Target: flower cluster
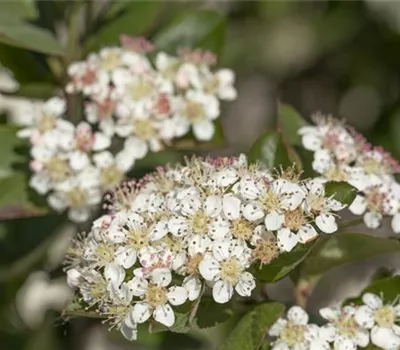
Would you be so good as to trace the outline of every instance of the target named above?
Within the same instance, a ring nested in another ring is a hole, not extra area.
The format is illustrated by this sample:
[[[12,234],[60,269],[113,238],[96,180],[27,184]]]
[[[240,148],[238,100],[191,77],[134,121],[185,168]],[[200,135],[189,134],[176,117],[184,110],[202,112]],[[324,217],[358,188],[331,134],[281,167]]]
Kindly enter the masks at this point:
[[[324,308],[320,310],[320,315],[329,322],[321,326],[309,323],[309,316],[300,306],[293,306],[288,310],[286,318],[280,318],[269,330],[269,336],[276,338],[273,343],[272,350],[289,350],[293,349],[304,350],[353,350],[366,347],[371,343],[380,348],[387,350],[395,350],[400,348],[400,305],[397,300],[392,303],[385,304],[380,296],[370,293],[365,293],[362,297],[363,305],[348,305],[341,308]]]
[[[197,300],[204,293],[210,292],[216,303],[227,303],[235,292],[241,297],[249,297],[255,287],[255,279],[250,269],[253,265],[268,264],[281,252],[290,251],[297,243],[305,243],[317,238],[320,232],[331,233],[337,230],[335,213],[344,207],[341,203],[325,195],[324,183],[312,180],[302,181],[292,168],[282,172],[271,173],[259,164],[248,164],[244,155],[237,158],[195,158],[187,160],[185,164],[162,168],[138,181],[134,180],[124,184],[107,197],[110,212],[95,221],[89,234],[75,242],[67,256],[67,271],[69,285],[78,289],[85,303],[94,306],[99,313],[113,322],[127,338],[136,338],[136,324],[145,322],[152,316],[154,320],[170,328],[175,322],[173,306]]]
[[[381,147],[375,147],[368,143],[363,136],[340,121],[332,118],[318,115],[314,118],[316,126],[305,126],[299,129],[299,133],[302,137],[303,146],[314,153],[314,158],[312,164],[313,169],[325,179],[331,181],[345,181],[355,187],[359,193],[349,208],[353,214],[362,215],[366,226],[373,229],[379,227],[384,216],[393,216],[392,227],[395,233],[400,233],[400,186],[395,179],[395,174],[400,173],[400,165],[392,156]]]
[[[120,183],[137,159],[141,159],[150,151],[156,152],[171,144],[172,140],[187,134],[193,127],[193,135],[200,141],[210,140],[214,133],[214,120],[220,116],[220,100],[232,100],[236,98],[233,72],[225,68],[214,72],[210,69],[216,58],[211,53],[198,50],[182,50],[177,58],[160,51],[152,64],[146,54],[153,49],[152,45],[143,39],[136,39],[122,36],[122,47],[103,48],[98,54],[91,54],[86,61],[72,63],[67,70],[71,80],[66,87],[67,94],[82,93],[84,100],[83,120],[77,125],[66,119],[66,100],[55,97],[34,108],[29,120],[25,120],[26,127],[17,134],[30,140],[32,161],[30,165],[33,175],[29,185],[42,195],[49,194],[48,203],[59,212],[69,208],[69,219],[78,222],[86,221],[94,207],[101,202],[102,195]]]

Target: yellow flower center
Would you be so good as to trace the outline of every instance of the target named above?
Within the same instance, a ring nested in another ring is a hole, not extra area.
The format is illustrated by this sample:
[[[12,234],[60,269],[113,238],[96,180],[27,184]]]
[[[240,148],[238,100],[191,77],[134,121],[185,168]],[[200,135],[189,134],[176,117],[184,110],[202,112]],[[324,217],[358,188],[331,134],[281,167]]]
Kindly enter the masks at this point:
[[[111,71],[114,70],[120,66],[121,66],[121,60],[120,56],[118,52],[110,51],[112,52],[107,53],[102,59],[100,64],[103,69]]]
[[[191,218],[191,222],[192,228],[194,233],[199,234],[207,234],[208,230],[208,225],[210,221],[209,217],[202,211],[201,210],[194,214]]]
[[[51,158],[46,164],[46,168],[49,175],[52,180],[55,181],[59,182],[67,179],[68,176],[70,172],[70,169],[67,160],[56,156],[56,157]]]
[[[299,344],[304,341],[304,326],[302,325],[293,324],[292,322],[288,322],[283,329],[280,335],[280,338],[287,344],[291,347],[296,345]]]
[[[197,253],[197,254],[191,257],[188,261],[186,265],[187,267],[187,272],[191,275],[199,275],[199,269],[198,267],[200,263],[203,259],[203,255],[201,253]]]
[[[124,176],[124,173],[114,164],[110,166],[102,169],[101,168],[100,178],[100,182],[102,187],[106,189],[110,189],[118,185],[122,180]]]
[[[395,324],[396,320],[396,315],[394,310],[392,306],[390,305],[386,305],[376,311],[375,312],[375,320],[377,324],[381,327],[389,328],[393,326]]]
[[[139,80],[129,86],[129,92],[133,100],[137,100],[136,101],[147,98],[147,97],[151,96],[154,90],[154,86],[150,83],[147,81],[143,79],[139,79]]]
[[[234,257],[221,262],[221,279],[225,281],[231,282],[232,284],[236,284],[238,281],[241,274],[243,270],[237,258]]]
[[[99,243],[96,248],[95,252],[97,259],[105,265],[114,261],[115,255],[115,250],[113,246],[103,243]]]
[[[44,133],[46,132],[54,129],[56,125],[56,119],[55,117],[44,112],[42,112],[40,119],[38,123],[37,127],[40,133]]]
[[[269,189],[266,195],[262,200],[262,203],[267,211],[275,211],[280,209],[281,208],[281,204],[280,195]]]
[[[333,181],[347,181],[349,177],[341,168],[334,166],[327,170],[327,171],[324,175],[328,180]]]
[[[197,122],[203,120],[205,117],[205,113],[203,105],[199,103],[193,102],[188,102],[186,106],[186,114],[189,120],[193,122]]]
[[[358,326],[353,316],[345,315],[339,318],[335,323],[335,325],[339,333],[342,335],[350,337],[354,337],[357,333]]]
[[[251,238],[253,234],[254,224],[242,218],[232,222],[232,225],[231,230],[234,237],[240,239],[247,240],[251,239]]]
[[[277,243],[275,239],[260,239],[256,244],[252,252],[253,259],[255,260],[259,260],[261,263],[261,265],[270,263],[273,260],[279,255],[279,251]]]
[[[75,208],[80,208],[85,206],[87,202],[87,198],[86,194],[82,189],[78,188],[74,188],[66,194],[68,203],[70,207]]]
[[[156,137],[157,135],[157,130],[153,122],[149,120],[139,120],[141,121],[136,121],[134,125],[134,132],[141,138],[145,140],[150,140]]]
[[[167,301],[167,297],[166,294],[167,292],[165,288],[157,286],[150,286],[148,289],[147,293],[146,298],[147,303],[151,305],[154,308],[160,305],[164,305]]]
[[[292,231],[298,231],[301,227],[307,223],[307,220],[305,216],[303,211],[299,208],[293,211],[289,211],[285,213],[285,226],[289,228]]]

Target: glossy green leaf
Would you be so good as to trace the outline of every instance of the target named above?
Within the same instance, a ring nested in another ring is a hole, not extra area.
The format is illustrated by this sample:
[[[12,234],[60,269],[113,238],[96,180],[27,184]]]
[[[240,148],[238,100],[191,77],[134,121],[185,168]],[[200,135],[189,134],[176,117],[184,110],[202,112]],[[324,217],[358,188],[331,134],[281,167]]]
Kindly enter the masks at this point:
[[[277,303],[265,303],[255,307],[255,308],[242,317],[236,326],[232,331],[225,342],[220,348],[220,350],[258,350],[262,344],[269,328],[269,327],[273,325],[277,319],[281,316],[285,309],[284,305]]]
[[[392,239],[375,237],[358,233],[343,233],[323,237],[321,243],[313,251],[304,262],[302,266],[302,276],[318,276],[331,269],[337,267],[350,263],[356,262],[386,254],[400,252],[400,242]]]
[[[389,277],[377,280],[372,283],[361,292],[359,297],[350,299],[345,302],[348,303],[362,304],[362,295],[366,293],[372,293],[384,298],[384,302],[388,303],[392,302],[397,299],[400,295],[400,276],[392,276],[394,277]]]
[[[290,157],[288,150],[284,142],[280,133],[271,131],[267,131],[255,142],[248,153],[248,158],[250,162],[254,162],[258,161],[264,164],[269,169],[276,167],[280,167],[284,168],[291,166],[293,162]]]
[[[278,109],[278,126],[282,132],[288,142],[293,145],[300,146],[302,145],[301,138],[299,134],[298,135],[298,131],[302,126],[309,125],[294,108],[286,104],[279,104]]]
[[[290,252],[286,252],[281,254],[274,260],[270,263],[262,266],[261,268],[257,268],[254,273],[258,280],[269,283],[274,282],[286,276],[292,271],[310,255],[313,249],[319,242],[320,238],[312,242],[305,244],[299,244]]]
[[[153,39],[158,49],[173,53],[181,47],[201,48],[209,50],[219,55],[224,43],[226,28],[226,20],[222,14],[214,11],[206,10],[201,10],[182,14],[174,18],[169,25],[159,31]]]
[[[51,55],[63,55],[64,51],[59,41],[54,37],[50,31],[24,22],[0,22],[0,43],[26,49]]]
[[[114,10],[115,16],[104,24],[98,32],[94,34],[89,43],[90,50],[97,50],[108,45],[117,45],[120,41],[120,35],[123,34],[135,36],[145,35],[148,30],[154,26],[158,17],[162,11],[165,4],[161,1],[133,1],[129,2],[123,1],[116,1],[112,8]]]
[[[228,320],[231,316],[232,312],[230,303],[219,304],[214,301],[212,297],[207,297],[203,296],[201,300],[195,317],[195,321],[196,325],[200,328],[206,328],[213,327]]]
[[[331,181],[326,183],[325,187],[326,195],[328,196],[332,196],[337,200],[343,204],[345,204],[350,205],[354,200],[357,194],[357,189],[352,186],[346,182],[339,182]]]

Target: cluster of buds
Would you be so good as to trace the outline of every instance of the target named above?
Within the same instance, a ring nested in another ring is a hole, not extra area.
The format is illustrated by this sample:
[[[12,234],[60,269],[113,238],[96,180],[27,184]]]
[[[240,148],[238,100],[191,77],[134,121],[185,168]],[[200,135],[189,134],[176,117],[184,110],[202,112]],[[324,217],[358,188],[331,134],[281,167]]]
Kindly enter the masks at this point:
[[[310,323],[308,314],[299,306],[294,306],[289,309],[285,318],[280,318],[269,330],[269,335],[275,339],[271,350],[290,350],[294,349],[315,350],[354,350],[367,347],[371,343],[380,349],[393,350],[400,348],[400,305],[397,300],[385,304],[383,298],[371,293],[365,293],[362,297],[362,305],[348,305],[341,307],[320,309],[320,315],[329,322],[321,326]]]
[[[317,115],[314,119],[316,126],[305,126],[299,129],[299,133],[302,137],[302,144],[308,150],[314,152],[312,167],[324,179],[330,181],[345,181],[355,187],[359,192],[353,203],[349,206],[349,210],[356,215],[363,215],[363,219],[366,226],[373,229],[378,228],[385,216],[392,216],[392,228],[395,233],[400,233],[400,187],[394,176],[400,172],[400,165],[392,156],[381,147],[375,147],[368,143],[363,136],[342,122],[333,118]]]
[[[98,54],[91,54],[86,61],[72,63],[67,70],[71,80],[65,88],[67,94],[82,93],[84,100],[84,120],[75,125],[65,117],[67,107],[64,99],[56,97],[50,99],[35,109],[18,135],[29,139],[31,143],[31,168],[33,175],[29,185],[42,195],[49,194],[48,201],[51,207],[60,212],[68,208],[71,221],[80,222],[88,220],[92,211],[101,201],[103,195],[122,181],[138,159],[144,158],[149,151],[156,152],[171,144],[173,139],[185,136],[193,127],[193,134],[200,142],[212,139],[215,127],[213,121],[220,116],[220,100],[232,100],[236,98],[233,72],[227,68],[212,72],[211,64],[215,63],[215,57],[211,53],[198,50],[183,50],[176,58],[163,52],[157,53],[153,64],[146,54],[153,49],[153,45],[143,39],[138,39],[122,36],[122,47],[103,48]]]
[[[251,269],[269,263],[281,253],[292,250],[298,243],[306,243],[317,238],[321,232],[330,234],[337,230],[335,214],[345,206],[325,194],[324,184],[320,181],[299,179],[299,175],[291,168],[286,171],[272,173],[257,163],[249,165],[245,155],[235,158],[189,158],[185,164],[161,168],[138,181],[134,180],[125,183],[108,196],[106,207],[110,212],[95,221],[90,232],[76,241],[67,254],[67,272],[69,286],[77,288],[83,301],[101,315],[109,319],[129,340],[136,337],[136,326],[153,317],[155,321],[171,328],[175,321],[173,306],[194,302],[204,293],[210,293],[216,303],[227,303],[235,293],[242,297],[249,297],[256,285]]]

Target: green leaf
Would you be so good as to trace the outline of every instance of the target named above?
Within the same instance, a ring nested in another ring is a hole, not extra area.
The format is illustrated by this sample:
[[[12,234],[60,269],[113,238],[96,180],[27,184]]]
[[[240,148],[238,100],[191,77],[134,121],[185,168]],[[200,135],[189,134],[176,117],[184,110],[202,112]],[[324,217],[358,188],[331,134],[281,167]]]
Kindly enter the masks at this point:
[[[152,27],[153,27],[164,6],[163,1],[138,1],[126,2],[116,1],[111,9],[116,8],[117,15],[112,19],[104,24],[100,30],[95,34],[89,43],[90,50],[97,50],[108,45],[115,45],[119,43],[121,34],[124,34],[134,36],[144,35]]]
[[[362,295],[366,293],[372,293],[383,297],[385,303],[391,303],[399,297],[400,293],[400,276],[395,276],[391,277],[385,278],[377,280],[372,283],[361,292],[359,297],[346,300],[345,304],[352,303],[359,305],[362,304]]]
[[[29,195],[33,192],[28,188],[28,179],[26,174],[21,172],[16,172],[8,177],[0,179],[0,220],[42,215],[46,214],[49,210],[43,205],[32,202],[34,198]]]
[[[390,253],[400,252],[400,242],[392,239],[382,238],[370,236],[358,233],[342,233],[323,237],[321,243],[304,262],[302,266],[302,276],[318,276],[331,269],[337,267],[350,263],[356,262]]]
[[[302,144],[300,134],[299,136],[298,131],[302,126],[309,125],[294,108],[286,104],[279,104],[278,109],[278,125],[281,130],[283,134],[290,143],[291,144],[297,146],[301,146]]]
[[[263,282],[274,282],[286,276],[292,271],[301,263],[307,258],[313,249],[319,242],[320,238],[319,238],[312,242],[305,244],[299,244],[290,252],[281,253],[279,256],[270,263],[262,266],[262,267],[257,269],[254,273],[259,280]]]
[[[258,161],[262,163],[269,169],[282,166],[283,170],[284,169],[292,165],[293,163],[291,159],[287,148],[283,141],[281,134],[277,132],[267,131],[255,142],[248,153],[248,158],[250,162],[254,162]]]
[[[4,91],[0,91],[1,94],[5,95],[36,99],[48,99],[56,94],[56,88],[54,85],[47,83],[43,83],[37,82],[39,83],[28,83],[20,85],[17,91],[11,93]]]
[[[352,186],[346,182],[339,182],[331,181],[326,183],[325,187],[326,195],[328,196],[332,196],[337,200],[343,204],[345,204],[350,205],[354,200],[357,194],[357,189]]]
[[[225,342],[220,348],[220,350],[258,350],[263,342],[269,327],[273,325],[277,319],[281,316],[285,309],[284,305],[277,303],[264,303],[256,307],[245,315],[241,319],[232,331]]]
[[[228,303],[223,304],[219,304],[214,301],[212,297],[203,296],[197,311],[195,318],[196,325],[200,328],[206,328],[213,327],[228,320],[232,314],[231,305]]]
[[[189,321],[189,312],[182,313],[174,311],[175,317],[175,322],[172,327],[167,327],[154,321],[149,321],[151,322],[149,326],[151,330],[150,331],[150,332],[155,333],[159,332],[170,331],[176,333],[185,333],[189,332],[190,328]]]
[[[9,22],[5,21],[0,23],[0,42],[8,45],[26,49],[37,52],[53,55],[63,55],[64,51],[58,40],[54,37],[50,31],[24,22]]]
[[[10,125],[0,125],[0,179],[11,175],[14,170],[13,167],[16,163],[27,162],[27,157],[19,154],[16,151],[17,148],[22,147],[25,143],[23,140],[19,139],[16,135],[18,128]]]
[[[205,10],[199,10],[186,13],[179,15],[172,20],[171,23],[157,33],[153,40],[159,50],[163,50],[174,54],[180,47],[200,48],[209,50],[218,55],[220,54],[224,41],[226,29],[226,21],[224,15],[215,11]]]
[[[4,14],[4,16],[15,18],[15,20],[24,19],[34,19],[38,16],[37,10],[35,6],[35,2],[32,0],[23,0],[13,1],[10,0],[6,1],[0,1],[0,14]]]
[[[68,319],[75,318],[81,318],[79,317],[88,318],[105,319],[106,317],[107,316],[102,316],[98,313],[89,309],[87,309],[87,305],[86,305],[80,301],[78,297],[74,297],[70,302],[69,301],[62,312],[61,317]]]

